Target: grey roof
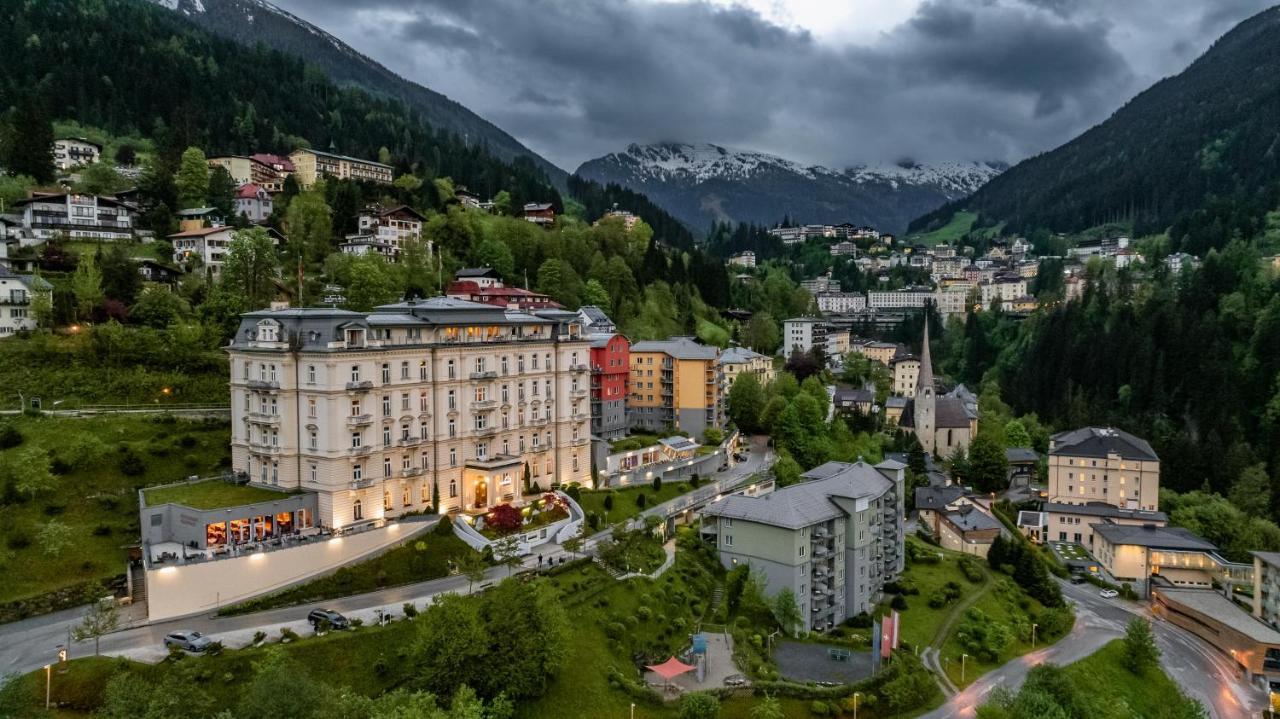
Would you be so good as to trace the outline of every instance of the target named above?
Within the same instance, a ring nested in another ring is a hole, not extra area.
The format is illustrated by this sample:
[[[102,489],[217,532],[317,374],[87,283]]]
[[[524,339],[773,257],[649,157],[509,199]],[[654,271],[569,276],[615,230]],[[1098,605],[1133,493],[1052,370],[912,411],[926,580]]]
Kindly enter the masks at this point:
[[[1049,513],[1064,514],[1072,514],[1108,518],[1117,518],[1135,520],[1144,520],[1154,522],[1168,522],[1168,517],[1164,512],[1123,508],[1104,503],[1098,502],[1077,505],[1066,503],[1047,502],[1042,505],[1042,510]]]
[[[1112,427],[1087,427],[1079,429],[1055,434],[1051,439],[1050,455],[1062,455],[1104,458],[1113,452],[1125,459],[1144,461],[1158,461],[1158,457],[1148,442],[1129,433]]]
[[[729,364],[744,363],[767,358],[763,355],[743,347],[730,347],[721,353],[719,359],[719,364]]]
[[[700,446],[699,443],[689,438],[681,436],[674,436],[661,439],[658,442],[663,445],[674,450],[679,451],[695,449]]]
[[[1265,623],[1255,618],[1217,591],[1210,589],[1171,588],[1156,586],[1153,590],[1167,601],[1175,603],[1204,615],[1248,636],[1252,640],[1261,644],[1276,645],[1280,646],[1280,633]]]
[[[962,531],[973,531],[998,530],[1003,526],[1000,522],[990,515],[973,505],[967,505],[945,513],[944,517],[952,524]]]
[[[605,324],[612,325],[613,322],[603,310],[597,306],[591,305],[584,305],[579,308],[579,312],[586,321],[591,325],[598,324]]]
[[[856,389],[840,388],[835,390],[833,397],[833,401],[836,406],[842,406],[846,404],[869,403],[874,402],[874,392],[864,389]]]
[[[592,333],[587,335],[587,339],[588,339],[592,348],[603,348],[615,337],[619,336],[618,333],[606,332],[604,333]]]
[[[801,475],[809,480],[759,496],[731,495],[714,502],[703,510],[704,515],[732,518],[795,529],[845,516],[845,512],[832,498],[863,499],[875,499],[893,491],[894,484],[880,471],[895,469],[882,464],[874,467],[864,462],[852,463],[830,462]]]
[[[1044,527],[1047,525],[1045,513],[1036,511],[1022,510],[1019,512],[1016,524],[1020,527]]]
[[[1016,447],[1006,449],[1005,452],[1006,461],[1013,463],[1020,462],[1037,462],[1040,456],[1034,449],[1028,448]]]
[[[704,345],[686,337],[679,337],[666,340],[644,341],[634,343],[631,347],[631,352],[661,352],[669,355],[677,359],[698,360],[715,360],[718,355],[718,349],[712,346]]]
[[[482,267],[480,268],[467,268],[459,269],[455,274],[455,278],[491,277],[496,278],[500,277],[494,268]]]
[[[886,398],[885,403],[886,408],[896,407],[905,409],[909,401],[907,397],[900,397],[893,396]]]
[[[916,487],[915,492],[915,506],[917,510],[939,510],[967,494],[964,487],[957,485],[950,486],[938,486]]]
[[[1105,522],[1092,525],[1094,532],[1113,544],[1120,545],[1134,545],[1153,548],[1176,550],[1215,551],[1216,546],[1183,528],[1173,527],[1158,527],[1152,524],[1136,525],[1113,524]]]
[[[1254,551],[1250,554],[1266,563],[1276,567],[1280,567],[1280,552],[1258,551]]]

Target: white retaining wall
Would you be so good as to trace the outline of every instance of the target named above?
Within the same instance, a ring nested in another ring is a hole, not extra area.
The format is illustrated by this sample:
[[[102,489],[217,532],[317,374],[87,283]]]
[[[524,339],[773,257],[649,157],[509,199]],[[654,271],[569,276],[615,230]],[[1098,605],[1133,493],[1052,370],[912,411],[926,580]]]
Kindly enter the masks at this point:
[[[209,612],[302,582],[403,542],[435,525],[428,522],[391,523],[384,527],[294,547],[187,565],[172,565],[146,570],[146,588],[149,620],[156,621]]]

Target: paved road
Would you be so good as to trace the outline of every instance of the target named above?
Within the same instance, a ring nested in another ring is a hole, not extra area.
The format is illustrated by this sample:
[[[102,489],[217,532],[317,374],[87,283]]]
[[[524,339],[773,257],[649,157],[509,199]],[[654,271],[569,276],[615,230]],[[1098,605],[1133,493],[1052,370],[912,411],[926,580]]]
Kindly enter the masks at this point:
[[[103,637],[100,644],[102,654],[126,656],[146,661],[156,661],[166,656],[162,644],[164,634],[177,629],[199,630],[233,648],[247,645],[258,630],[277,637],[282,628],[288,627],[302,635],[312,632],[304,619],[311,609],[325,607],[372,624],[379,611],[401,615],[404,602],[413,602],[421,607],[442,593],[466,593],[507,577],[509,569],[497,567],[487,570],[484,581],[471,586],[464,576],[451,576],[349,597],[231,617],[209,615],[130,627]],[[0,626],[0,676],[14,672],[25,673],[39,668],[55,657],[57,645],[67,642],[68,629],[77,624],[84,611],[83,607]],[[708,478],[708,486],[696,490],[698,498],[713,497],[723,489],[739,485],[752,474],[768,467],[773,456],[763,437],[753,440],[750,459]],[[556,561],[570,556],[558,545],[543,545],[536,554],[527,557],[519,571],[537,570],[540,561]],[[688,494],[652,508],[645,513],[669,516],[697,501]],[[605,531],[588,538],[583,551],[592,551],[597,544],[608,539],[609,532]],[[92,641],[72,645],[72,658],[92,653]]]
[[[1115,600],[1102,599],[1091,585],[1063,584],[1064,594],[1076,605],[1076,621],[1071,633],[1053,645],[1018,658],[988,673],[922,719],[945,719],[953,717],[973,717],[977,708],[995,686],[1003,686],[1015,690],[1021,685],[1031,667],[1048,662],[1064,665],[1089,656],[1110,641],[1123,635],[1125,625],[1136,615],[1151,619],[1157,643],[1162,652],[1161,662],[1164,669],[1185,692],[1202,702],[1214,719],[1247,719],[1258,716],[1267,703],[1265,694],[1245,680],[1229,661],[1203,641],[1178,627],[1152,616],[1146,606]]]

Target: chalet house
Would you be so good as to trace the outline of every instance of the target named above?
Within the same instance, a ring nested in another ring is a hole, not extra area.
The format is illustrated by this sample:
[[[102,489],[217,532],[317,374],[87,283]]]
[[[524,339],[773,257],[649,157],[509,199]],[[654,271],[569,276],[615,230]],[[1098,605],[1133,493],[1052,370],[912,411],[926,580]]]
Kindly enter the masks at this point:
[[[14,212],[21,212],[20,235],[29,238],[28,244],[39,244],[59,234],[66,234],[70,239],[130,240],[135,234],[133,225],[137,207],[112,197],[69,193],[33,193],[31,197],[12,204]]]
[[[198,261],[198,266],[205,268],[206,273],[212,276],[218,276],[225,261],[225,254],[237,228],[226,226],[213,226],[182,231],[168,236],[173,246],[173,261],[179,265]],[[273,243],[278,246],[283,238],[276,230],[268,228],[267,232]]]
[[[396,249],[391,243],[369,234],[352,234],[346,236],[345,241],[339,245],[339,250],[345,254],[359,256],[373,254],[381,255],[389,261],[394,261],[396,254]]]
[[[555,210],[553,205],[549,203],[528,203],[523,206],[523,218],[527,221],[541,225],[549,225],[555,222]]]
[[[159,262],[149,258],[134,259],[138,266],[139,274],[147,281],[158,283],[169,284],[175,283],[182,273],[179,269]]]
[[[254,183],[248,183],[241,186],[237,191],[235,199],[235,215],[246,217],[251,223],[264,223],[273,211],[273,200],[271,195],[264,187]]]
[[[363,235],[372,235],[381,242],[388,244],[393,248],[393,255],[398,255],[407,243],[420,239],[422,235],[422,227],[426,220],[424,216],[408,206],[402,205],[386,209],[379,207],[368,208],[357,217],[358,232]],[[428,254],[433,250],[428,243]]]
[[[97,162],[101,159],[102,146],[83,138],[71,138],[67,137],[55,139],[53,150],[54,165],[58,170],[63,171]]]
[[[446,293],[449,297],[514,309],[530,310],[547,309],[559,309],[563,306],[555,302],[547,295],[516,287],[506,288],[496,272],[490,268],[467,268],[459,271],[448,287]]]

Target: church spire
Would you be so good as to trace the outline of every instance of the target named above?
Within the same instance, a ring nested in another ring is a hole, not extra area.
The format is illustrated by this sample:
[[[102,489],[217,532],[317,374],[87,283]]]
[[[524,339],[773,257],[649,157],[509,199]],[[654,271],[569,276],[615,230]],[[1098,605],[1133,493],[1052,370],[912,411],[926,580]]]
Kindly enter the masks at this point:
[[[930,343],[928,321],[927,316],[926,318],[923,335],[922,346],[920,358],[920,366],[917,383],[917,395],[919,395],[921,390],[926,388],[932,391],[934,382],[929,343]]]

